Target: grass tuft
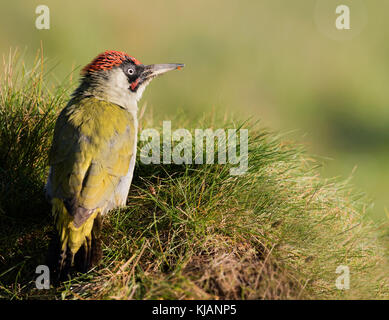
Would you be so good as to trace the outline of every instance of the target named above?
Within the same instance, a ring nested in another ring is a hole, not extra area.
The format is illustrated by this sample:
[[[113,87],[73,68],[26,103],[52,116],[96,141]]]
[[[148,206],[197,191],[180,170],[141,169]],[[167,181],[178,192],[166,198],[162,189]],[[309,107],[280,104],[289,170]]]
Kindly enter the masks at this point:
[[[38,290],[34,287],[35,267],[43,262],[51,226],[50,209],[42,195],[47,172],[47,155],[56,116],[68,98],[69,90],[62,87],[54,88],[46,86],[42,59],[38,59],[32,69],[27,71],[15,56],[10,54],[9,61],[4,60],[0,91],[0,297],[7,299],[314,299],[389,298],[389,284],[387,279],[388,265],[380,235],[381,226],[374,225],[366,216],[367,204],[364,196],[351,189],[348,181],[324,180],[318,174],[317,163],[305,153],[302,147],[262,128],[257,124],[243,123],[234,124],[212,116],[191,124],[181,117],[172,123],[179,128],[238,128],[242,125],[249,130],[249,171],[243,176],[230,176],[230,165],[143,165],[138,159],[133,183],[126,208],[114,211],[103,218],[103,263],[88,273],[76,275],[58,289]],[[335,288],[336,268],[340,265],[349,266],[351,274],[350,290],[339,290]],[[148,127],[150,120],[142,119],[142,127]],[[14,65],[22,66],[15,70]]]

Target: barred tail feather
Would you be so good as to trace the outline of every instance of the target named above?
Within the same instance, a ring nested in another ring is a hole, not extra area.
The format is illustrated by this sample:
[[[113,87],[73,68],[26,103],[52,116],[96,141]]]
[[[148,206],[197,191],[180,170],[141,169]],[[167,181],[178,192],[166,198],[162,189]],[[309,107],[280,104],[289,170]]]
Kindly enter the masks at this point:
[[[60,281],[65,280],[70,270],[74,266],[78,271],[87,272],[93,266],[98,264],[102,256],[100,235],[101,225],[101,212],[97,210],[77,229],[73,223],[73,216],[70,215],[61,199],[54,198],[52,201],[52,210],[55,220],[55,227],[56,231],[53,237],[49,248],[48,263],[51,271],[55,280]]]

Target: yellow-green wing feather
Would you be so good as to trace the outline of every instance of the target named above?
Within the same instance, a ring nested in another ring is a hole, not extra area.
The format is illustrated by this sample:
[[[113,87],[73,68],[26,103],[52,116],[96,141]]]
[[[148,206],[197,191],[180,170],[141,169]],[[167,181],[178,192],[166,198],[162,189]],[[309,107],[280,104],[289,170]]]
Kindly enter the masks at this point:
[[[134,119],[128,111],[115,104],[93,98],[85,98],[81,100],[71,102],[61,113],[56,124],[52,148],[49,157],[49,162],[51,166],[50,180],[51,184],[51,197],[56,200],[53,202],[53,212],[57,217],[57,227],[63,241],[67,242],[65,238],[75,237],[70,228],[76,230],[85,224],[89,233],[91,228],[87,220],[93,219],[97,212],[102,212],[105,206],[114,196],[115,189],[120,181],[128,172],[131,159],[133,155],[135,136]],[[86,235],[76,236],[80,241],[71,245],[73,251],[77,251]],[[62,229],[69,229],[67,232]]]
[[[134,121],[131,114],[117,105],[94,98],[85,98],[77,103],[69,106],[63,110],[58,119],[55,131],[52,149],[50,153],[49,160],[52,170],[52,181],[53,197],[58,197],[64,199],[77,198],[77,204],[87,209],[94,209],[102,205],[111,197],[119,179],[127,174],[133,150],[135,138]]]

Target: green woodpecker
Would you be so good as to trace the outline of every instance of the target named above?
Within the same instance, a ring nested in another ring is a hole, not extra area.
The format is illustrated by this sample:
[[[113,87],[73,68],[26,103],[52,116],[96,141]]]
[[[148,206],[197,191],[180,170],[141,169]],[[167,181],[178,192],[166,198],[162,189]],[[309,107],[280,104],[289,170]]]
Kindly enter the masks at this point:
[[[53,141],[49,156],[50,169],[46,189],[46,194],[51,203],[57,235],[51,244],[48,262],[52,272],[62,279],[74,264],[78,270],[85,272],[98,263],[102,256],[100,238],[101,216],[112,209],[125,206],[134,170],[137,146],[137,104],[147,86],[153,78],[168,71],[182,68],[184,64],[165,64],[143,65],[139,61],[123,52],[107,51],[98,56],[82,70],[82,78],[79,86],[73,93],[70,101],[60,114],[56,122]]]

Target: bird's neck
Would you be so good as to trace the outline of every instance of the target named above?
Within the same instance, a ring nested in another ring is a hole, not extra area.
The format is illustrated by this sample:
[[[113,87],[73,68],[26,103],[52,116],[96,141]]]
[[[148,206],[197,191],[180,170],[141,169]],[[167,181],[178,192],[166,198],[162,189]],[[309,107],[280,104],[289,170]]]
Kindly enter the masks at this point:
[[[131,92],[129,89],[129,84],[122,71],[118,70],[105,76],[100,74],[100,75],[93,77],[85,78],[80,85],[75,91],[73,95],[78,97],[87,96],[93,96],[98,99],[114,103],[128,110],[134,117],[136,120],[138,107],[137,103],[140,97],[136,94]]]

